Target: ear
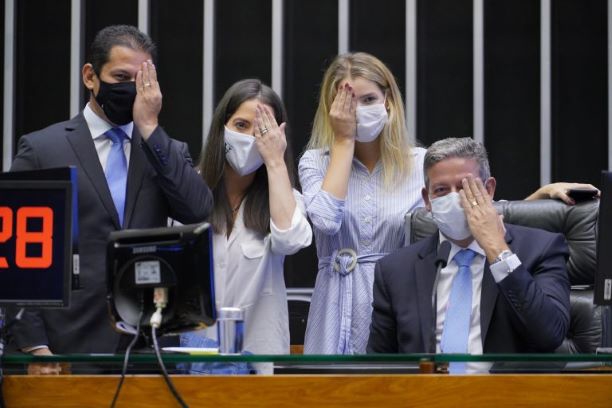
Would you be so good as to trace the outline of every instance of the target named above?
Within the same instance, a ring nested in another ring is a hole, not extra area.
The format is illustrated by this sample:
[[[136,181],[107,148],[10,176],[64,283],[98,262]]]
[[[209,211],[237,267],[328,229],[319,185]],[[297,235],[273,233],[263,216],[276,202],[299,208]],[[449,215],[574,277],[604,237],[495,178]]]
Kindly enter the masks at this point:
[[[85,86],[90,92],[94,93],[96,87],[96,83],[99,81],[97,76],[93,68],[92,64],[86,63],[82,69],[82,79]]]
[[[485,181],[484,185],[487,192],[492,199],[494,198],[494,195],[496,187],[496,180],[494,177],[490,177]]]
[[[421,191],[422,196],[424,203],[425,201],[425,206],[428,211],[431,212],[431,204],[427,188],[423,187]]]

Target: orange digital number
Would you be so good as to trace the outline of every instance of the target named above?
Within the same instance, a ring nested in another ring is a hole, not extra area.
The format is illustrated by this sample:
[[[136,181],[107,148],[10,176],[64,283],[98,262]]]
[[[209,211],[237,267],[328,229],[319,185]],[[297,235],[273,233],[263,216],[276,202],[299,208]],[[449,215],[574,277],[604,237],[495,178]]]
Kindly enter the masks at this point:
[[[21,268],[48,268],[52,263],[53,233],[53,210],[48,207],[22,207],[17,210],[16,235],[16,265]],[[29,218],[38,218],[42,219],[42,230],[38,232],[27,231],[27,222]],[[26,244],[36,243],[41,244],[41,256],[28,256],[26,250]]]
[[[11,208],[7,207],[0,207],[0,217],[2,221],[2,227],[0,231],[0,243],[6,242],[10,239],[12,235],[13,225],[13,214]],[[8,263],[5,257],[0,257],[0,268],[8,268]]]

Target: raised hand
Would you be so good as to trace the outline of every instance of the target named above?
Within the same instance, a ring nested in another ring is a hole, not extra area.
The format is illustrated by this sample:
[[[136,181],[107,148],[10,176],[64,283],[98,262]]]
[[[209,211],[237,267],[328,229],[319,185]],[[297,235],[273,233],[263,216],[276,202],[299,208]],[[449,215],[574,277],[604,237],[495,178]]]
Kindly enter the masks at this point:
[[[503,250],[508,249],[505,239],[505,230],[503,225],[502,218],[497,212],[493,205],[492,198],[488,193],[479,177],[474,179],[471,175],[462,180],[463,189],[459,192],[462,204],[472,235],[485,252],[489,261],[492,262]]]
[[[159,84],[155,67],[151,60],[142,63],[141,70],[137,71],[136,82],[137,95],[134,103],[133,114],[134,123],[142,136],[146,141],[158,125],[158,116],[161,110],[162,104],[162,95]]]
[[[255,144],[267,167],[273,166],[281,164],[284,165],[284,155],[287,145],[285,130],[286,125],[284,122],[279,126],[270,108],[264,105],[258,104],[256,108],[256,113],[254,126]]]
[[[346,84],[340,86],[333,102],[329,113],[330,121],[336,140],[355,140],[356,132],[356,111],[357,101],[352,88],[347,82]]]

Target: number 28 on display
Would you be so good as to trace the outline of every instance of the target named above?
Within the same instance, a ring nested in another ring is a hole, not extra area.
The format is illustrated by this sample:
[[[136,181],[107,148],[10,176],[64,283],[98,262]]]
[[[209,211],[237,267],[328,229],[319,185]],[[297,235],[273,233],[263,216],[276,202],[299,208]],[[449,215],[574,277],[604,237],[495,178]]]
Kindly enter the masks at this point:
[[[52,265],[53,257],[52,253],[53,243],[53,222],[54,216],[53,209],[49,207],[40,207],[26,206],[18,208],[15,213],[11,207],[0,206],[0,219],[1,223],[0,234],[0,245],[7,242],[12,239],[15,239],[15,265],[19,268],[47,268]],[[40,219],[42,228],[36,231],[28,231],[28,219]],[[39,253],[35,255],[28,255],[26,246],[30,244],[35,244],[39,245],[40,249]],[[6,257],[0,257],[0,270],[8,268],[9,264]],[[13,224],[15,224],[15,234],[13,234]]]

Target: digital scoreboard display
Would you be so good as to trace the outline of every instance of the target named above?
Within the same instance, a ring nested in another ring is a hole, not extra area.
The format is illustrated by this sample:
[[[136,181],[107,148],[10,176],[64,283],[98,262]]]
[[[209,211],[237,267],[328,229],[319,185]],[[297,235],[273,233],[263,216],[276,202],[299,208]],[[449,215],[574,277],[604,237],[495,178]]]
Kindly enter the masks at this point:
[[[0,305],[10,305],[38,307],[64,307],[69,305],[70,286],[72,271],[72,222],[73,188],[70,180],[0,180]]]

